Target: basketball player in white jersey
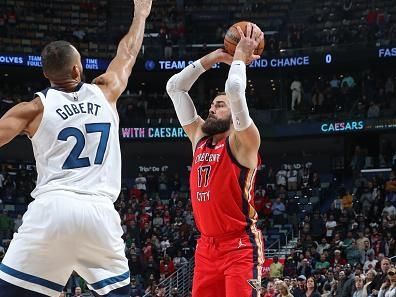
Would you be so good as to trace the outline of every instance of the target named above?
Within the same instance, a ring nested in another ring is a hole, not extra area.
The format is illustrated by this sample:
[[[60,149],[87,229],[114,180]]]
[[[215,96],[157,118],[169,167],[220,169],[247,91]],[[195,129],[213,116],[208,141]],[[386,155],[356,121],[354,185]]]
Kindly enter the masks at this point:
[[[134,18],[129,31],[119,44],[116,56],[111,62],[106,72],[89,84],[82,82],[83,69],[79,52],[68,42],[56,41],[49,44],[42,50],[42,62],[44,75],[50,81],[51,87],[37,94],[33,101],[18,104],[7,112],[0,120],[0,146],[4,145],[20,134],[26,134],[32,142],[38,172],[37,185],[31,195],[35,199],[29,206],[23,218],[23,224],[15,234],[8,250],[0,266],[0,297],[18,297],[59,296],[73,270],[85,279],[96,296],[116,296],[129,297],[130,280],[127,260],[125,256],[120,218],[113,205],[119,194],[121,185],[121,161],[118,124],[119,120],[116,108],[117,100],[126,87],[142,43],[146,18],[150,14],[152,0],[134,0]]]

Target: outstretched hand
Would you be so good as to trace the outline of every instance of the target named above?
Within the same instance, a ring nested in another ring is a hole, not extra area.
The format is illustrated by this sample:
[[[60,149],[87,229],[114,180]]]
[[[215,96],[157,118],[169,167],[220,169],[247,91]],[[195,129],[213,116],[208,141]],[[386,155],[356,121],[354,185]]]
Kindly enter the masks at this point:
[[[234,56],[234,60],[241,60],[245,62],[245,64],[249,64],[255,60],[259,59],[260,57],[259,55],[255,55],[254,52],[258,46],[264,38],[264,34],[257,25],[250,23],[246,24],[246,35],[238,25],[237,29],[240,35],[240,40],[236,48]]]
[[[135,6],[134,14],[142,16],[146,18],[149,16],[151,9],[152,4],[152,0],[134,0],[134,8]]]

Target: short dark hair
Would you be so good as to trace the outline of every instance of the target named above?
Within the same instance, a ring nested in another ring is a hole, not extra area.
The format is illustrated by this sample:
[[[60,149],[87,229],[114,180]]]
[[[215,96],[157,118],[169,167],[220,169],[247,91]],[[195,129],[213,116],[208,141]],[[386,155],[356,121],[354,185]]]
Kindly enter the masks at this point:
[[[53,74],[57,74],[61,73],[66,70],[73,60],[74,56],[74,51],[71,43],[66,41],[60,40],[52,42],[45,46],[41,54],[41,60],[43,71],[49,75]]]

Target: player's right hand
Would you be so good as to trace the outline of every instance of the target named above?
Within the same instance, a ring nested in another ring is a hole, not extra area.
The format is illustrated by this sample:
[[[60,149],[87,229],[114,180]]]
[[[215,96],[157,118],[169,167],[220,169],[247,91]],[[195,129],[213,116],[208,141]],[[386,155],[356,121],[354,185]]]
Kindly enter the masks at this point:
[[[134,0],[134,8],[135,6],[134,14],[142,16],[146,18],[149,16],[151,9],[152,4],[152,0]]]

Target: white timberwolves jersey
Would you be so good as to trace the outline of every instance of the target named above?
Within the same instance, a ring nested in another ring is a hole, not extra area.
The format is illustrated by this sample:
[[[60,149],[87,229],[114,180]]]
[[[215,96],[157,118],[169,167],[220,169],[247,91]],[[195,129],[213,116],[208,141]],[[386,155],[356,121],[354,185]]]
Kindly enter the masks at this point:
[[[86,84],[80,83],[74,92],[67,93],[50,87],[44,91],[36,93],[41,99],[44,108],[43,117],[36,133],[31,139],[36,162],[38,176],[36,188],[32,192],[33,199],[39,195],[51,191],[61,190],[72,191],[78,193],[105,196],[109,197],[113,202],[117,199],[121,186],[121,159],[119,139],[119,120],[117,112],[106,99],[99,87],[93,84]]]

